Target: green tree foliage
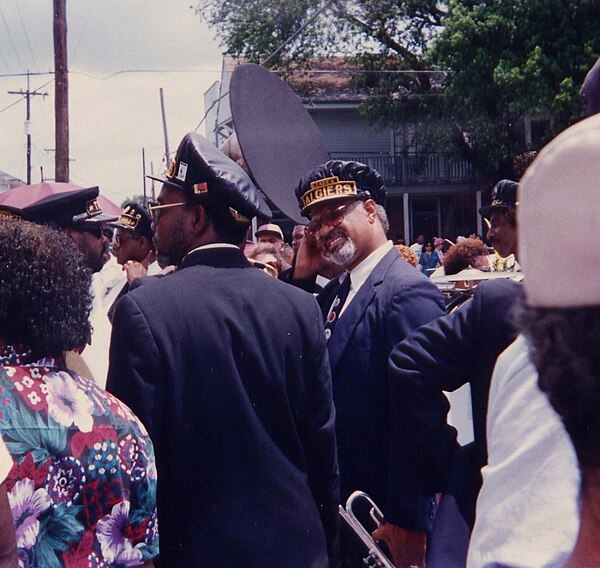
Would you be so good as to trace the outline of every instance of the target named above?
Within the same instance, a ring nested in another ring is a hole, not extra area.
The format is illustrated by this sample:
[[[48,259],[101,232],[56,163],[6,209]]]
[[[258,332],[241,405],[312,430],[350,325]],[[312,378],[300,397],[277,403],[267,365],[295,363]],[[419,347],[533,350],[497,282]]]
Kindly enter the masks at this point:
[[[411,66],[420,66],[420,57],[445,13],[436,1],[428,0],[399,2],[392,0],[201,0],[195,9],[217,32],[218,39],[227,49],[228,54],[258,63],[264,60],[296,33],[314,16],[318,15],[279,55],[270,62],[270,67],[292,65],[312,59],[341,55],[359,57],[365,55],[399,58]]]
[[[448,71],[442,98],[442,115],[454,125],[454,138],[462,152],[482,170],[492,177],[519,175],[514,163],[525,151],[534,150],[582,115],[577,93],[586,73],[600,54],[600,33],[596,24],[600,15],[600,4],[592,0],[567,2],[560,0],[502,0],[482,2],[455,0],[450,3],[450,10],[443,31],[427,55],[431,63]],[[537,145],[526,147],[521,130],[522,118],[536,116],[548,119],[548,129]]]
[[[358,84],[370,94],[362,108],[373,124],[399,127],[407,121],[418,123],[421,143],[451,147],[472,162],[493,181],[503,176],[517,177],[523,158],[582,115],[577,93],[586,73],[600,54],[600,3],[594,0],[451,0],[447,3],[425,0],[202,0],[196,9],[216,31],[229,54],[257,62],[263,61],[302,27],[325,4],[326,9],[275,57],[269,60],[269,66],[281,69],[305,67],[315,60],[341,55],[351,59],[364,70],[358,75]],[[524,144],[523,118],[536,117],[549,121],[546,133],[533,145]]]

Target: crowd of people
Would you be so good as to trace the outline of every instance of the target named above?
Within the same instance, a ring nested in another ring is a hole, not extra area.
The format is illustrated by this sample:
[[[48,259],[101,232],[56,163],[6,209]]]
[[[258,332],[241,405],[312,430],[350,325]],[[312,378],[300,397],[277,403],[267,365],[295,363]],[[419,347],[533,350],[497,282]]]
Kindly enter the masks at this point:
[[[600,117],[594,115],[567,129],[544,148],[520,181],[501,180],[493,186],[491,202],[479,211],[488,221],[485,243],[475,234],[452,245],[440,237],[396,246],[387,238],[386,189],[379,173],[363,163],[329,160],[299,178],[295,194],[306,224],[294,226],[290,245],[248,172],[200,135],[191,132],[182,139],[155,203],[127,203],[118,219],[101,213],[97,187],[56,193],[19,208],[2,206],[0,217],[0,566],[359,567],[369,551],[337,511],[356,490],[369,494],[385,517],[369,530],[395,567],[600,566],[598,501],[600,369],[596,331],[600,331],[600,299],[594,250],[571,247],[599,225],[600,198],[594,183],[600,176]],[[446,393],[470,386],[473,436],[462,446],[448,420],[450,404]],[[468,300],[450,311],[439,283],[470,281]],[[596,66],[582,88],[587,108],[595,108]]]

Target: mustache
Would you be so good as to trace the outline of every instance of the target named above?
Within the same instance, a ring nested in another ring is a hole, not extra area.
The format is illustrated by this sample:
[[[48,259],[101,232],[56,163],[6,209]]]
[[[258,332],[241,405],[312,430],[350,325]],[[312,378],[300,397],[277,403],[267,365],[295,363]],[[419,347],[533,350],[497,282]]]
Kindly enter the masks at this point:
[[[340,228],[336,228],[326,235],[327,236],[323,239],[322,243],[324,250],[328,250],[330,243],[334,240],[340,237],[347,239],[348,237],[346,231]]]

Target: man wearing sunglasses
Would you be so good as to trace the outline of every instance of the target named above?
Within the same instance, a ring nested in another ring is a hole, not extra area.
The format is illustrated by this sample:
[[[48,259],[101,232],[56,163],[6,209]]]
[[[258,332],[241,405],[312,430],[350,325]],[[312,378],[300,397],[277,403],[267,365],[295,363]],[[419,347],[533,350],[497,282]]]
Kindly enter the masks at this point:
[[[440,292],[428,279],[403,260],[386,236],[388,224],[384,206],[387,193],[381,176],[369,166],[355,162],[329,161],[306,175],[297,186],[296,193],[302,214],[310,219],[300,244],[292,279],[314,279],[322,268],[323,258],[344,268],[342,275],[332,280],[318,296],[324,319],[333,384],[340,469],[340,495],[343,503],[354,490],[362,490],[369,494],[382,509],[388,521],[405,529],[396,527],[397,537],[410,543],[400,551],[397,565],[419,564],[424,554],[424,531],[429,528],[435,509],[434,497],[410,490],[417,483],[405,475],[406,438],[391,439],[388,400],[387,360],[392,347],[419,326],[443,315],[445,307]],[[342,533],[342,554],[345,565],[354,566],[363,551],[353,550],[353,536]],[[410,501],[400,502],[395,498],[399,485],[409,490]]]
[[[160,566],[326,566],[334,563],[338,524],[338,481],[331,380],[319,308],[311,296],[256,269],[247,260],[241,250],[253,217],[270,218],[270,210],[246,173],[204,138],[192,132],[184,137],[164,178],[157,203],[150,205],[157,249],[162,258],[178,268],[164,277],[137,279],[115,308],[108,388],[135,411],[147,427],[155,446],[159,476]]]
[[[24,219],[35,223],[49,225],[66,233],[83,256],[86,264],[96,278],[103,267],[109,251],[109,240],[104,230],[105,224],[116,219],[103,212],[97,200],[99,192],[98,186],[55,193],[32,203],[18,211]],[[93,295],[94,299],[90,316],[93,329],[92,342],[81,352],[81,357],[71,352],[67,354],[67,364],[75,371],[104,387],[108,368],[108,352],[110,337],[110,327],[97,289],[93,284]]]
[[[109,240],[103,232],[104,224],[116,218],[102,212],[97,200],[99,192],[98,187],[91,187],[53,194],[28,205],[21,210],[24,218],[36,223],[50,225],[65,232],[71,239],[84,257],[87,265],[94,273],[98,272],[102,269],[109,246]]]

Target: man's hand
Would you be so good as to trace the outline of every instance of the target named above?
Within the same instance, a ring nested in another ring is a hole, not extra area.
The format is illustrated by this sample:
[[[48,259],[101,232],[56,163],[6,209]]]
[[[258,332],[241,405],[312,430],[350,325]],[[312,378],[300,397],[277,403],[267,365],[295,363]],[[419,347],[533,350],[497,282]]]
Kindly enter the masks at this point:
[[[425,568],[426,533],[408,530],[396,525],[388,523],[384,523],[372,533],[373,540],[385,542],[392,556],[391,560],[397,568],[414,568],[412,567]]]
[[[126,273],[128,283],[130,284],[135,278],[141,277],[147,275],[147,268],[142,264],[136,261],[130,260],[123,265],[123,269]]]
[[[292,275],[292,279],[315,278],[322,271],[330,267],[330,263],[323,255],[323,250],[319,243],[314,236],[305,231],[305,237],[301,239],[294,263],[294,271]]]

